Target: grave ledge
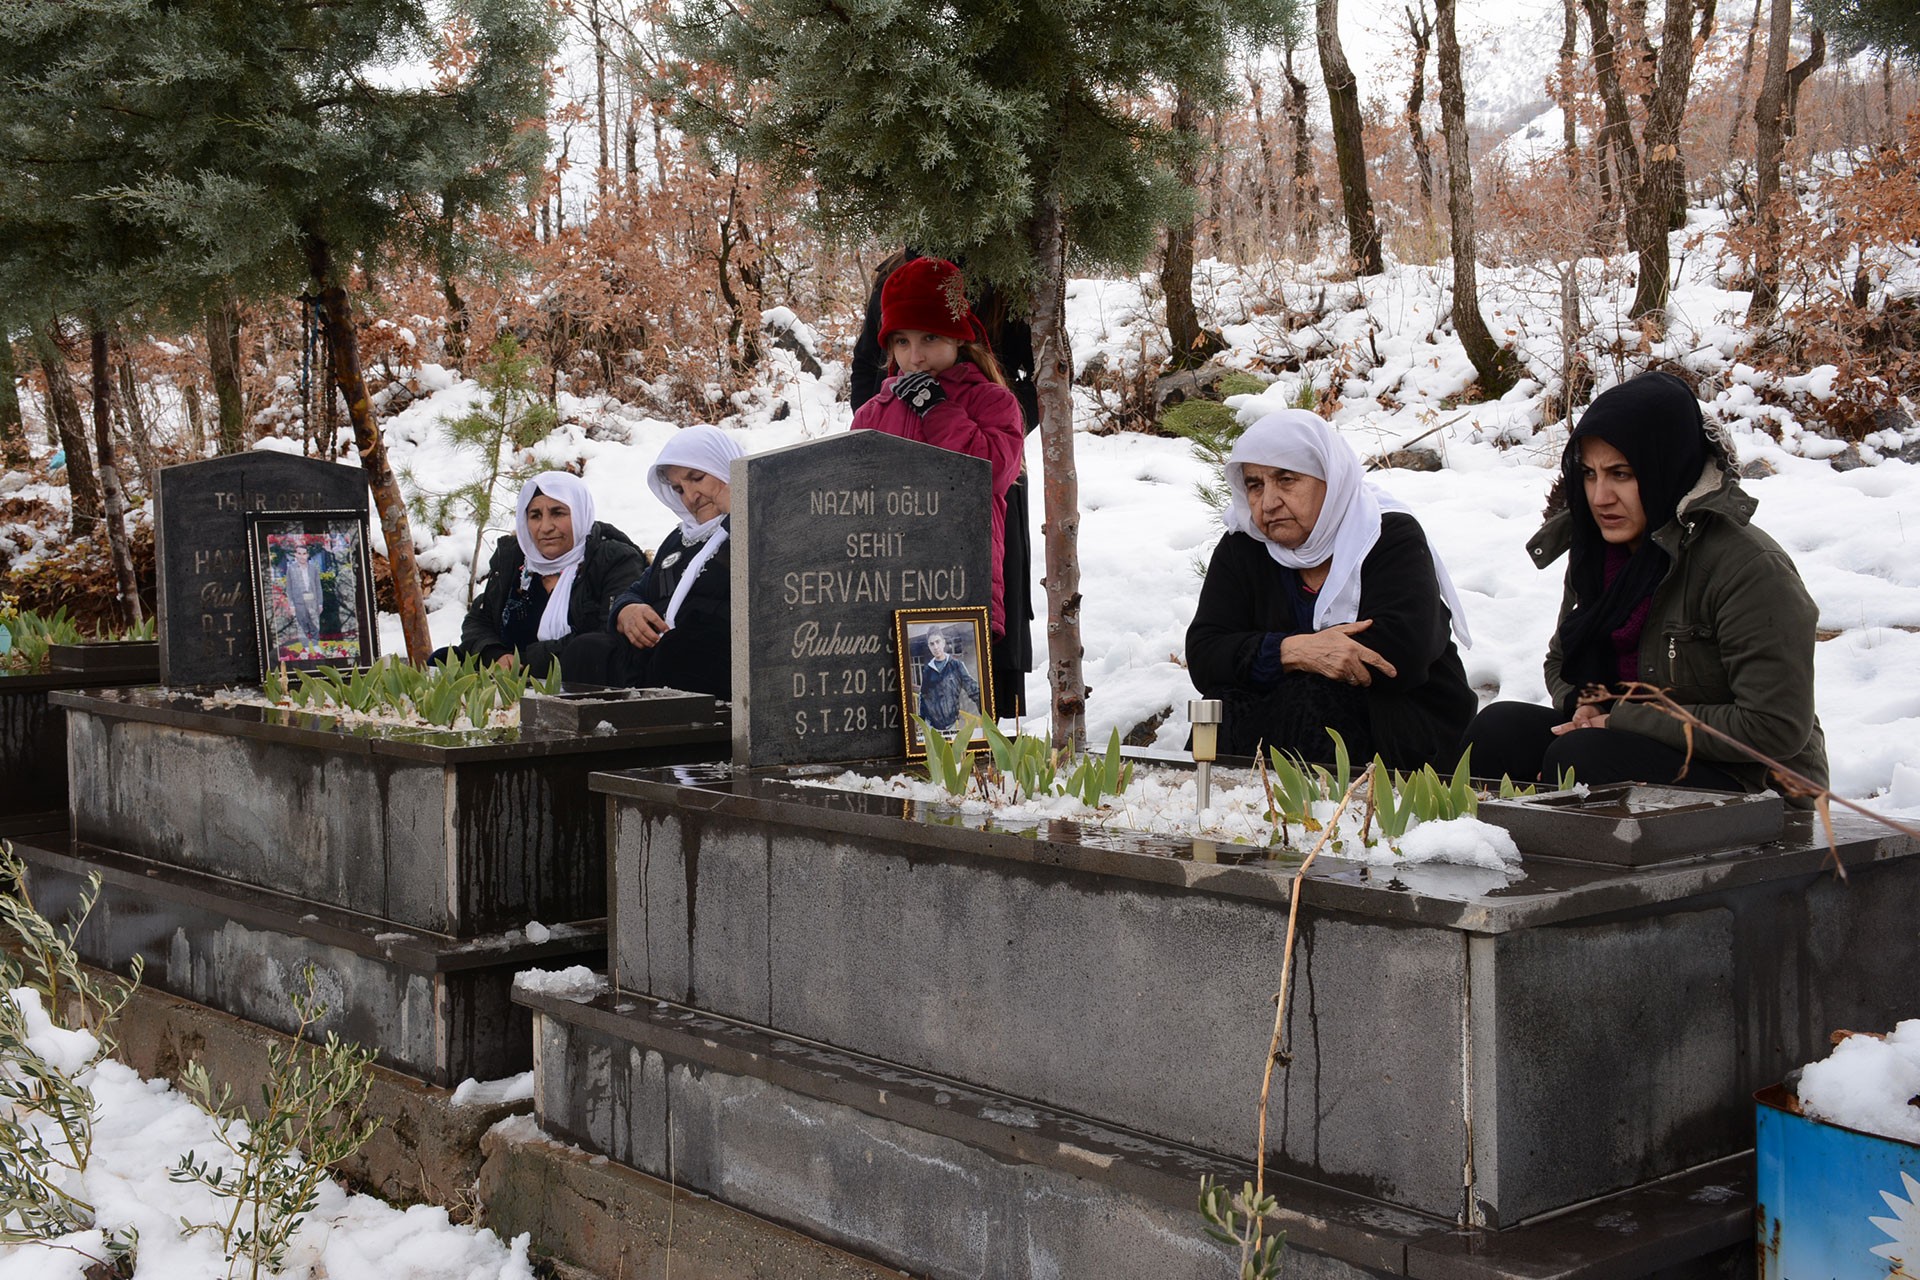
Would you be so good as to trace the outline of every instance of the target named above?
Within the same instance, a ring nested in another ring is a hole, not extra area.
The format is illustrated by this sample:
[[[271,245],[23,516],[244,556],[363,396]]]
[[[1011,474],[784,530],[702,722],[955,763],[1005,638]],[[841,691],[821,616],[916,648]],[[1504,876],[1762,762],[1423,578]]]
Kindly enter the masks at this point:
[[[616,747],[669,748],[686,745],[720,745],[729,741],[726,704],[715,699],[713,717],[689,724],[650,727],[603,736],[537,728],[459,731],[380,724],[344,725],[331,715],[249,706],[210,707],[202,695],[155,688],[73,691],[49,693],[54,706],[113,718],[287,745],[319,748],[340,754],[375,756],[449,765],[603,752]]]
[[[547,941],[533,944],[520,929],[463,937],[434,933],[228,879],[76,841],[70,854],[32,841],[16,842],[16,851],[23,859],[80,879],[97,870],[104,886],[226,917],[240,924],[300,937],[429,976],[507,965],[526,967],[547,959],[575,959],[583,953],[605,950],[607,934],[605,918],[549,924]]]
[[[951,806],[803,784],[848,772],[893,773],[900,762],[885,761],[756,770],[710,764],[593,773],[588,784],[596,793],[733,819],[768,822],[835,834],[889,840],[903,855],[992,859],[1053,869],[1117,876],[1156,885],[1260,902],[1287,903],[1299,853],[1268,859],[1260,848],[1096,827],[1061,819],[1013,823]],[[1770,844],[1634,869],[1528,855],[1523,877],[1506,888],[1450,895],[1393,886],[1391,868],[1372,868],[1323,854],[1306,875],[1314,908],[1490,935],[1633,910],[1759,883],[1829,873],[1834,861],[1813,813],[1790,812],[1781,838]],[[1920,843],[1855,814],[1834,814],[1833,825],[1842,864],[1854,867],[1920,854]]]
[[[788,1093],[963,1144],[999,1164],[1044,1168],[1174,1212],[1190,1212],[1196,1240],[1203,1237],[1197,1202],[1200,1176],[1210,1173],[1235,1189],[1253,1177],[1253,1165],[1107,1126],[1070,1113],[657,1000],[610,991],[587,1001],[516,989],[514,1001],[543,1018],[652,1053],[697,1072],[760,1080]],[[1270,1170],[1265,1183],[1280,1205],[1271,1222],[1287,1233],[1288,1247],[1325,1255],[1366,1272],[1431,1280],[1578,1280],[1646,1276],[1708,1260],[1751,1239],[1754,1180],[1748,1151],[1640,1187],[1566,1209],[1500,1231],[1461,1229],[1424,1215]],[[541,1120],[558,1138],[580,1140],[544,1113]]]

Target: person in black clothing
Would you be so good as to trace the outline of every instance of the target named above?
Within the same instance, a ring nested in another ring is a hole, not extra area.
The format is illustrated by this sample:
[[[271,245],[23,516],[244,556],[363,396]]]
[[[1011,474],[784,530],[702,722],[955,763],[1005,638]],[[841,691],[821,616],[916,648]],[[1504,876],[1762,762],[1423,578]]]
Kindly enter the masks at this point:
[[[1004,634],[993,639],[992,672],[995,712],[1007,718],[1025,713],[1025,677],[1034,664],[1030,625],[1034,615],[1030,567],[1032,548],[1028,508],[1028,486],[1024,471],[1006,493],[1002,559]],[[981,284],[972,308],[987,333],[988,344],[1021,408],[1026,432],[1031,432],[1040,420],[1030,325],[1024,318],[1011,312],[1007,302],[990,284]],[[877,268],[861,334],[855,344],[851,360],[850,401],[856,411],[879,392],[889,372],[888,357],[880,342],[882,292],[888,276],[920,253],[911,246],[887,258]]]
[[[536,475],[522,487],[516,511],[515,538],[500,540],[492,557],[482,592],[473,602],[464,621],[459,647],[437,651],[433,660],[476,654],[487,664],[526,664],[542,675],[557,657],[569,679],[578,678],[573,667],[593,664],[580,642],[600,633],[613,595],[647,568],[647,556],[618,528],[594,520],[594,500],[584,480],[569,473],[550,470]]]
[[[649,569],[613,602],[605,625],[611,644],[607,683],[640,687],[665,687],[731,698],[731,577],[728,550],[730,507],[729,466],[743,451],[716,427],[698,425],[680,430],[660,453],[647,473],[649,486],[662,503],[679,514],[682,523],[663,540]]]
[[[1236,444],[1226,470],[1232,499],[1223,519],[1229,531],[1215,549],[1186,642],[1190,676],[1203,696],[1224,702],[1220,750],[1244,756],[1271,746],[1312,761],[1332,761],[1333,744],[1325,729],[1337,729],[1355,761],[1378,753],[1392,768],[1448,767],[1477,703],[1450,633],[1469,643],[1462,612],[1450,580],[1415,518],[1394,500],[1365,482],[1358,457],[1316,414],[1284,409],[1249,427]]]

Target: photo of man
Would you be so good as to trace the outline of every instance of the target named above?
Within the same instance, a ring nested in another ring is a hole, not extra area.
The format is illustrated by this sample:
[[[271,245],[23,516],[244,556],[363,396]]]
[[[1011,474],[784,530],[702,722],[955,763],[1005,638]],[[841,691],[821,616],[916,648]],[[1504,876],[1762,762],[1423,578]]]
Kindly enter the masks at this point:
[[[936,731],[949,734],[957,729],[964,698],[975,712],[982,711],[980,684],[976,673],[970,670],[963,655],[949,652],[949,639],[940,629],[932,628],[925,635],[927,658],[919,671],[919,715]]]
[[[325,563],[324,557],[315,555],[306,541],[296,543],[286,564],[284,582],[296,630],[301,641],[309,645],[316,643],[322,636],[322,616],[328,584],[323,578]]]
[[[349,523],[329,513],[306,514],[256,513],[249,522],[256,568],[255,590],[262,670],[330,664],[358,666],[370,661],[375,651],[365,631],[371,603],[365,599],[366,555],[358,522]]]

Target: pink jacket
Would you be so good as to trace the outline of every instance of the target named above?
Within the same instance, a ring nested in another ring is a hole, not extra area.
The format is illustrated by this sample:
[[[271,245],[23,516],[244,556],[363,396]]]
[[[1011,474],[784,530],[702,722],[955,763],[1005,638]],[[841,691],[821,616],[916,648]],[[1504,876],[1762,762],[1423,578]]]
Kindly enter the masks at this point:
[[[990,628],[995,636],[1005,635],[1003,565],[1006,492],[1020,475],[1024,443],[1024,421],[1019,403],[1010,391],[986,377],[977,365],[963,360],[938,376],[947,398],[922,418],[892,395],[894,378],[888,377],[879,393],[854,413],[853,430],[872,429],[987,460],[992,467]]]

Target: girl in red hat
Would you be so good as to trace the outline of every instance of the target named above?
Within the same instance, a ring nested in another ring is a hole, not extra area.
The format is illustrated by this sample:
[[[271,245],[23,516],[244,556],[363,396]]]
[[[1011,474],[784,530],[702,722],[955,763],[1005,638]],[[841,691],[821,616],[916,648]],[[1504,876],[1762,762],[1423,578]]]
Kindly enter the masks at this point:
[[[1021,472],[1024,432],[1023,413],[988,345],[985,330],[970,308],[961,271],[949,261],[923,257],[910,260],[889,275],[882,289],[880,342],[893,376],[855,414],[851,428],[877,430],[984,459],[992,466],[991,590],[990,625],[996,644],[1005,636],[1003,561],[1006,494]]]

